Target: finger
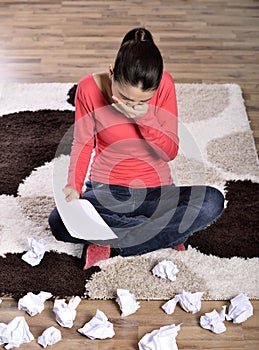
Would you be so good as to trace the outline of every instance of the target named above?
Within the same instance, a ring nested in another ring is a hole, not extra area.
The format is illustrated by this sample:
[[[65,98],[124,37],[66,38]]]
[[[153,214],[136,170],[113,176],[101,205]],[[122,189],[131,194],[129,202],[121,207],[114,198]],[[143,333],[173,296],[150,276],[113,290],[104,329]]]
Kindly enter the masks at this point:
[[[133,106],[133,109],[138,110],[143,110],[143,105],[141,104],[137,104]]]
[[[72,192],[65,197],[65,198],[67,202],[69,202],[75,199],[78,199],[79,197],[78,193]]]
[[[65,188],[63,191],[65,195],[65,199],[68,201],[70,201],[72,198],[73,192],[71,188]]]
[[[63,190],[63,192],[67,197],[69,195],[73,192],[73,188],[69,187],[65,187]]]
[[[66,187],[62,189],[62,190],[64,194],[68,194],[69,188]]]
[[[72,199],[70,194],[66,196],[65,199],[67,202],[70,202],[73,198]]]
[[[136,110],[143,111],[141,110],[145,111],[148,107],[148,105],[146,104],[136,104],[133,108]]]
[[[123,101],[121,100],[117,97],[113,95],[112,98],[116,104],[117,103],[123,104]]]

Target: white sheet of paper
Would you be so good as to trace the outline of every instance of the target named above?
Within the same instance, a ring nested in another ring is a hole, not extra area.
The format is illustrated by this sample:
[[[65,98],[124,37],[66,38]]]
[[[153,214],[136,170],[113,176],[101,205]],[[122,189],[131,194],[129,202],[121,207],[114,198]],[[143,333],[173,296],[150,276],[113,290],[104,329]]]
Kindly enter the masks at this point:
[[[73,321],[75,320],[76,314],[76,309],[80,302],[81,302],[81,298],[78,296],[71,298],[69,302],[67,304],[65,300],[66,299],[56,299],[54,303],[53,311],[55,314],[57,323],[63,327],[71,328],[73,325]]]
[[[175,326],[174,324],[168,326],[164,326],[157,330],[155,330],[150,333],[148,333],[142,337],[138,344],[139,348],[139,350],[178,350],[178,347],[176,341],[176,337],[180,329],[180,325]]]
[[[44,302],[48,299],[52,297],[52,294],[47,292],[41,291],[40,293],[36,295],[35,293],[29,292],[23,297],[19,299],[18,304],[18,309],[26,311],[30,316],[33,316],[37,314],[42,312],[44,309]]]
[[[117,296],[116,301],[119,305],[122,312],[121,316],[127,316],[132,314],[136,312],[140,307],[139,302],[137,302],[135,296],[127,290],[125,289],[117,289],[117,293],[118,297]]]
[[[233,320],[233,323],[241,323],[247,320],[247,318],[251,317],[253,314],[253,307],[246,293],[243,292],[236,296],[235,298],[231,299],[228,314],[226,315],[226,319],[229,320]]]
[[[62,161],[57,160],[53,170],[53,192],[56,205],[62,220],[70,234],[74,237],[87,240],[105,240],[118,238],[115,234],[102,218],[91,203],[84,199],[75,199],[70,202],[66,202],[63,189],[66,184],[66,179],[68,171],[68,163],[66,159]]]
[[[38,337],[37,342],[42,346],[45,348],[50,345],[53,345],[62,339],[61,332],[56,328],[52,326],[48,328]]]
[[[173,281],[177,280],[176,279],[176,275],[179,271],[176,265],[171,261],[167,260],[164,260],[160,262],[152,269],[152,273],[156,276]]]
[[[6,344],[4,348],[8,350],[10,349],[19,347],[22,344],[31,342],[34,338],[24,317],[20,316],[16,317],[10,322],[8,324],[0,323],[0,344]]]
[[[113,325],[112,323],[108,321],[108,319],[105,314],[101,311],[97,310],[95,316],[87,323],[81,328],[77,331],[91,339],[101,339],[112,338],[115,334],[114,330]]]
[[[225,324],[223,322],[225,319],[225,314],[226,306],[224,306],[223,305],[222,310],[219,314],[215,309],[213,311],[209,313],[205,313],[205,315],[201,316],[200,319],[200,324],[202,328],[210,330],[215,333],[217,334],[225,332],[226,330]]]

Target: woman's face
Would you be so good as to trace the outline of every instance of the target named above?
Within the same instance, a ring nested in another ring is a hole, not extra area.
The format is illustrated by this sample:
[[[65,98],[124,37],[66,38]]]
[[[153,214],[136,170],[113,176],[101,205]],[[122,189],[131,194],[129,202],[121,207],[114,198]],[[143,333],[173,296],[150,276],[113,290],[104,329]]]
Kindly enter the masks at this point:
[[[141,86],[137,87],[129,85],[125,85],[120,83],[116,81],[112,78],[112,82],[111,87],[113,96],[127,105],[132,106],[138,105],[139,104],[148,103],[148,102],[152,97],[155,91],[156,90],[152,90],[142,91]]]

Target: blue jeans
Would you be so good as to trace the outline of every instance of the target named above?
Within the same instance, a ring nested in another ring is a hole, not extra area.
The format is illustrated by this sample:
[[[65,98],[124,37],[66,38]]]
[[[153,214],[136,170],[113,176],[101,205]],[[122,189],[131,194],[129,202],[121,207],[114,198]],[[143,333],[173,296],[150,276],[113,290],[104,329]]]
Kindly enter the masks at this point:
[[[73,237],[68,232],[62,221],[56,208],[52,212],[49,217],[49,222],[52,232],[56,239],[66,242],[88,244],[93,243],[105,245],[110,245],[115,253],[124,256],[130,256],[142,254],[164,248],[172,247],[184,243],[190,235],[204,228],[214,222],[222,213],[224,209],[224,198],[221,192],[215,188],[208,186],[176,186],[172,185],[152,188],[131,188],[115,185],[111,185],[94,182],[88,182],[86,191],[83,193],[82,198],[89,200],[94,206],[103,219],[112,229],[118,238],[114,240],[104,241],[87,241]]]

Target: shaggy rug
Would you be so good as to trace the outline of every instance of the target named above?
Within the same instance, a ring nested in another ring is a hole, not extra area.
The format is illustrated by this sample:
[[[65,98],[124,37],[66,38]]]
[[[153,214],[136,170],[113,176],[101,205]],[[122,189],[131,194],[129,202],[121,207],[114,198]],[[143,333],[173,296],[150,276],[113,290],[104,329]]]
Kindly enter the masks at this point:
[[[205,292],[204,299],[228,299],[243,291],[247,292],[250,298],[259,298],[258,272],[259,268],[259,214],[259,191],[258,160],[242,97],[242,93],[238,85],[230,84],[176,84],[177,97],[179,106],[179,131],[181,143],[179,155],[170,165],[176,185],[206,184],[215,186],[225,193],[226,208],[222,216],[216,223],[192,236],[187,243],[189,249],[185,252],[178,252],[171,249],[166,249],[136,257],[115,257],[100,263],[87,271],[81,271],[78,267],[78,258],[81,252],[82,246],[58,242],[52,236],[46,219],[54,206],[52,191],[52,174],[54,162],[62,161],[69,156],[74,114],[73,100],[76,87],[71,84],[0,84],[0,136],[1,140],[0,225],[0,293],[18,298],[29,291],[36,292],[44,290],[61,297],[76,295],[102,299],[115,297],[117,288],[129,289],[140,299],[167,299],[184,290],[194,292],[200,290]],[[47,252],[39,265],[33,268],[21,259],[22,254],[28,250],[27,237],[44,238]],[[175,282],[170,282],[153,277],[150,271],[154,265],[163,259],[171,259],[177,266],[180,271]],[[56,150],[62,139],[61,157],[56,158]]]

